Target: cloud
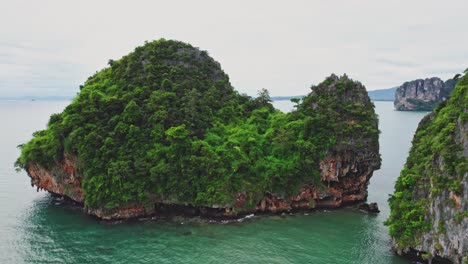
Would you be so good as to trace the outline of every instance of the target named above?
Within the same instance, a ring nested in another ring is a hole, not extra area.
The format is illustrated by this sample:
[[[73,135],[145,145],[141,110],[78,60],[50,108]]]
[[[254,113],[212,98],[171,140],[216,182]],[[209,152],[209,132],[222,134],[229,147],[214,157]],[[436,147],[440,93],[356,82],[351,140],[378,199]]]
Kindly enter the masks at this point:
[[[2,41],[0,44],[0,96],[31,95],[51,95],[66,96],[75,94],[78,89],[79,83],[83,81],[83,72],[86,72],[83,65],[70,59],[67,55],[59,52],[60,48],[54,49],[52,44],[48,47],[19,42],[17,43]]]
[[[382,58],[378,58],[377,60],[376,58],[376,62],[390,66],[399,67],[420,67],[421,65],[422,64],[408,62],[395,60]]]

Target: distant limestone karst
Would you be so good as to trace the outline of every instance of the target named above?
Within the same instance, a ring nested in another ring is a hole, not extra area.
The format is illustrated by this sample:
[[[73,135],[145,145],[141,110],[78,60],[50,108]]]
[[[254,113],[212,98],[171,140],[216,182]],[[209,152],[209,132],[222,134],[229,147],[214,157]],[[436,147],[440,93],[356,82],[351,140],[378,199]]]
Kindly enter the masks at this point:
[[[453,90],[458,80],[450,79],[444,82],[439,77],[431,77],[433,78],[419,79],[407,82],[406,82],[396,89],[394,104],[396,110],[401,111],[432,111],[437,105],[448,97]]]

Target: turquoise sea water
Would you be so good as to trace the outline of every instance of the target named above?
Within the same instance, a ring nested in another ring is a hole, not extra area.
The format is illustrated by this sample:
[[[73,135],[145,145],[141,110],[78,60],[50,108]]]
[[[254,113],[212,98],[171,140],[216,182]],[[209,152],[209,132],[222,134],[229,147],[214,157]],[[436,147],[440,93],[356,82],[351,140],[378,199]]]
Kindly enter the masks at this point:
[[[417,124],[426,113],[393,111],[392,102],[376,102],[376,110],[380,117],[382,168],[375,172],[369,187],[369,202],[378,202],[382,212],[376,216],[363,214],[353,208],[293,215],[253,217],[230,223],[212,223],[198,219],[149,219],[120,223],[104,223],[83,214],[80,209],[53,198],[45,192],[38,192],[31,186],[25,172],[15,173],[13,164],[19,153],[15,146],[28,140],[33,131],[44,128],[50,114],[61,111],[69,102],[0,101],[0,121],[2,125],[0,142],[0,263],[410,263],[392,254],[386,228],[382,225],[389,213],[386,201],[389,193],[393,192],[393,184],[403,165]],[[291,109],[291,103],[282,101],[274,104],[281,109]]]

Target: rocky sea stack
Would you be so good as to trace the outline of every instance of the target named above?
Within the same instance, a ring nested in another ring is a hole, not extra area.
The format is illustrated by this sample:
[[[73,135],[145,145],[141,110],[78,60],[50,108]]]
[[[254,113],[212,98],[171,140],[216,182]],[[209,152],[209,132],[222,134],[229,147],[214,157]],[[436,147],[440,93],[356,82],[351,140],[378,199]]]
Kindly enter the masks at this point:
[[[391,211],[390,217],[386,223],[393,238],[394,249],[401,255],[412,255],[433,263],[445,263],[449,261],[455,263],[467,263],[468,259],[468,138],[468,75],[466,74],[459,82],[448,100],[443,102],[431,113],[421,121],[415,134],[408,159],[395,185],[395,192],[389,200]]]
[[[432,111],[437,105],[448,97],[456,85],[457,80],[450,79],[445,82],[434,76],[433,78],[420,79],[408,82],[406,82],[396,89],[394,104],[396,110],[403,111]]]
[[[332,75],[318,85],[289,113],[282,113],[273,107],[267,91],[263,89],[255,99],[235,91],[218,63],[205,52],[181,42],[162,39],[147,43],[119,60],[109,61],[109,67],[91,76],[81,88],[80,93],[62,113],[51,116],[47,129],[35,132],[32,140],[21,146],[22,152],[15,166],[26,170],[33,185],[58,195],[64,196],[84,205],[86,213],[105,219],[121,219],[175,212],[214,217],[234,217],[249,213],[277,213],[302,209],[333,208],[366,199],[369,179],[380,166],[377,117],[363,85],[345,76],[340,77]]]

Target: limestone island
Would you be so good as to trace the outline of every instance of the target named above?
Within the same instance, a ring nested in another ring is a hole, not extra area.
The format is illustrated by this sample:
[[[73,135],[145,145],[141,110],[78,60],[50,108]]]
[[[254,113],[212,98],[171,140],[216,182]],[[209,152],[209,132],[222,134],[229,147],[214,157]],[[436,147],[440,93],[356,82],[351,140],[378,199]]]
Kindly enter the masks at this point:
[[[66,197],[82,205],[85,213],[104,219],[122,219],[176,213],[208,217],[227,218],[256,213],[278,213],[319,208],[335,208],[367,199],[367,185],[374,171],[380,167],[378,120],[364,85],[345,76],[330,75],[321,83],[311,87],[311,92],[301,100],[296,100],[295,110],[287,114],[275,109],[266,90],[261,90],[255,99],[234,90],[219,63],[211,58],[208,53],[183,42],[161,39],[146,43],[120,59],[109,61],[109,66],[90,77],[80,88],[80,92],[62,113],[52,115],[45,130],[35,132],[29,142],[20,146],[21,154],[16,163],[17,168],[25,170],[31,179],[31,185],[57,195]]]
[[[444,82],[439,77],[435,77],[410,81],[403,84],[396,89],[394,103],[395,109],[399,111],[431,111],[440,103],[448,98],[453,90],[458,80],[458,74],[457,77],[453,79],[449,79]]]

